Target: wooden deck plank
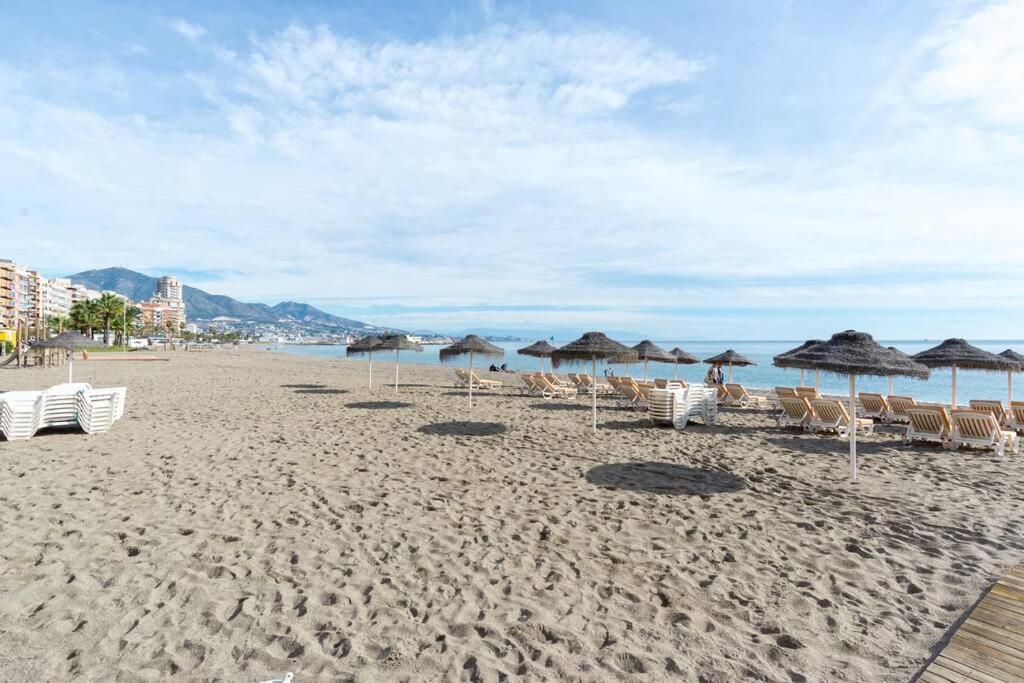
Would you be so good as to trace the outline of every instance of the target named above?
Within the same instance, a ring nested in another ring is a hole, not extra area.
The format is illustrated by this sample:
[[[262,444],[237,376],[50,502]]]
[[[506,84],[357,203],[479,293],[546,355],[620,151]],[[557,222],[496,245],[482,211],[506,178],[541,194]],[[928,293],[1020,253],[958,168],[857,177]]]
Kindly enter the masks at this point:
[[[919,680],[928,683],[1024,683],[1024,563],[1020,563],[994,583],[959,627],[950,637],[946,645],[921,673]]]

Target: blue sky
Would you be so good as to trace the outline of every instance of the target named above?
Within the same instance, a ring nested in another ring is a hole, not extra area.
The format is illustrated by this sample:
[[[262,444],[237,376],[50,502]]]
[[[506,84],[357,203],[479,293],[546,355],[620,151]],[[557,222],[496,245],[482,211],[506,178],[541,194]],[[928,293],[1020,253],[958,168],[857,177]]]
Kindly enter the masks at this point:
[[[293,2],[8,4],[0,28],[0,224],[4,256],[54,274],[119,264],[153,274],[182,273],[189,284],[250,301],[302,300],[339,314],[409,328],[627,329],[659,338],[809,338],[854,326],[884,338],[1024,338],[1017,311],[1023,292],[1024,181],[1024,3],[923,2],[515,3],[491,2]]]

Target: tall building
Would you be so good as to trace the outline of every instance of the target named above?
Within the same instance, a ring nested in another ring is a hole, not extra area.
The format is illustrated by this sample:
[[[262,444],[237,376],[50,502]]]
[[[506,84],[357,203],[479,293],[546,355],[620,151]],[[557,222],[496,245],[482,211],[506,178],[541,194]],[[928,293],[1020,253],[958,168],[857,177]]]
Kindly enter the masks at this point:
[[[38,273],[21,266],[14,266],[17,279],[16,286],[16,291],[18,318],[30,328],[42,320],[42,300],[40,284],[40,277]]]
[[[56,316],[67,316],[70,312],[72,301],[71,283],[69,279],[58,278],[50,279],[40,278],[40,290],[42,313],[45,319]]]
[[[98,299],[102,294],[98,291],[90,289],[84,285],[77,283],[71,283],[68,287],[72,306],[82,301],[88,301]]]
[[[17,329],[18,313],[18,299],[17,295],[18,281],[15,264],[8,260],[0,260],[0,329],[13,330]]]
[[[156,294],[156,298],[165,299],[172,301],[183,302],[183,290],[182,285],[177,278],[170,276],[163,276],[158,279]]]

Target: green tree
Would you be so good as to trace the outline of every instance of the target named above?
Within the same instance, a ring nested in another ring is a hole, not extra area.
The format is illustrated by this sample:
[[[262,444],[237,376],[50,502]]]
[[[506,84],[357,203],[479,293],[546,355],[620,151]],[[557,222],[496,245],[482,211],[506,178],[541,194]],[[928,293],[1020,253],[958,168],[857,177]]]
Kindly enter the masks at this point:
[[[99,299],[95,300],[96,309],[97,315],[101,318],[104,333],[103,342],[105,346],[109,346],[112,328],[114,321],[121,319],[125,303],[123,299],[111,293],[103,293]]]
[[[79,301],[73,305],[70,314],[71,326],[86,335],[92,337],[94,329],[102,324],[102,320],[97,311],[95,301]]]
[[[69,316],[59,315],[47,317],[47,325],[49,330],[59,334],[64,331],[70,329],[74,326],[72,320]]]
[[[142,314],[141,308],[130,304],[126,307],[122,306],[122,311],[121,315],[113,320],[113,328],[117,335],[116,344],[123,344],[133,331],[137,331],[141,328]]]

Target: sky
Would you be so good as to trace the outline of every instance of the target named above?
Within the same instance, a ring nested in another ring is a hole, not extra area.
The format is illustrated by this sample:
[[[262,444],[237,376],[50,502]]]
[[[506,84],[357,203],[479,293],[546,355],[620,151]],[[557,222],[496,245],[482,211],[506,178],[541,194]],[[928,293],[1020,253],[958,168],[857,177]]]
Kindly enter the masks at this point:
[[[0,35],[0,255],[54,276],[116,265],[155,275],[176,274],[193,286],[246,301],[300,300],[337,314],[404,329],[627,330],[662,339],[805,339],[853,327],[884,338],[1024,338],[1020,307],[1024,290],[1024,2],[714,2],[448,2],[79,2],[6,2]]]

